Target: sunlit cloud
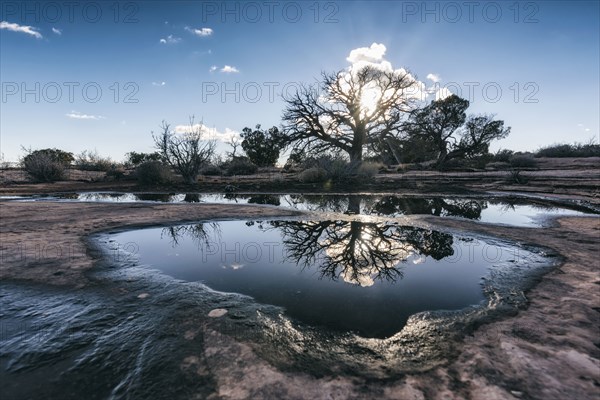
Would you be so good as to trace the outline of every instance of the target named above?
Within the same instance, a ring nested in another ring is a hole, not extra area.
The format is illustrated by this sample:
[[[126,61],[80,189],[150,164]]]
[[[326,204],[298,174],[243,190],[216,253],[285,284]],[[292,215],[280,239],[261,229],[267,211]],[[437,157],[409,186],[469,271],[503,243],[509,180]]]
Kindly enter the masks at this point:
[[[438,74],[430,73],[425,77],[435,83],[438,83],[440,80],[440,78]]]
[[[52,27],[52,32],[59,36],[62,35],[62,30],[58,29],[59,28]]]
[[[212,35],[213,31],[211,28],[200,28],[202,29],[191,28],[186,26],[184,29],[189,32],[197,36],[204,37]]]
[[[19,32],[27,34],[33,36],[38,39],[44,38],[40,32],[38,32],[39,28],[24,25],[20,25],[16,23],[10,23],[6,21],[0,21],[0,29],[8,30],[14,32]]]
[[[158,41],[162,44],[175,44],[181,42],[182,39],[178,37],[176,37],[172,35],[168,35],[166,38],[162,38]]]
[[[210,67],[209,72],[211,72],[211,73],[216,71],[218,68],[218,67],[214,65]]]
[[[154,86],[161,87],[166,85],[166,82],[162,81],[160,82],[152,82],[153,87]]]
[[[68,118],[72,119],[85,120],[98,120],[105,119],[105,117],[104,116],[96,115],[83,114],[83,113],[76,111],[72,111],[69,113],[65,114]]]
[[[238,73],[240,72],[237,68],[233,66],[225,65],[220,71],[224,73]]]
[[[174,128],[174,132],[177,134],[182,134],[190,132],[201,132],[204,140],[213,140],[220,141],[224,143],[229,143],[232,139],[236,138],[240,138],[240,132],[227,128],[222,132],[213,127],[213,128],[207,126],[203,124],[195,124],[191,126],[189,125],[176,125]]]

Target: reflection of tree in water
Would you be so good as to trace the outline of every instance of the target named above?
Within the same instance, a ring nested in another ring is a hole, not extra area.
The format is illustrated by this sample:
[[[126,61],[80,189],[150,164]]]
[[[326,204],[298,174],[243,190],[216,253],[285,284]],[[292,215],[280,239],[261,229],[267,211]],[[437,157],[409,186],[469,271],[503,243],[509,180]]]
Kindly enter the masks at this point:
[[[353,214],[360,214],[362,209],[368,209],[373,206],[374,200],[372,196],[352,195],[345,196],[339,195],[289,195],[292,205],[302,204],[306,206],[306,208],[313,211]]]
[[[453,199],[433,198],[426,199],[420,198],[405,198],[394,196],[386,196],[382,198],[373,206],[372,211],[377,214],[390,215],[399,215],[422,214],[441,216],[454,216],[472,219],[480,219],[482,210],[488,207],[486,201],[470,199],[466,200]]]
[[[262,194],[260,195],[255,195],[251,196],[248,200],[248,204],[265,204],[279,206],[280,204],[280,196],[278,195],[274,195]]]
[[[438,260],[453,254],[452,244],[454,239],[450,235],[413,227],[402,227],[388,224],[353,221],[277,221],[269,223],[283,232],[283,241],[289,259],[304,267],[318,265],[322,276],[334,280],[340,277],[347,282],[364,286],[371,286],[375,280],[395,280],[402,277],[402,270],[399,265],[413,255],[426,255]]]
[[[183,201],[187,203],[196,203],[200,202],[200,195],[196,193],[186,193],[184,197]]]
[[[161,230],[161,239],[166,236],[170,239],[172,247],[178,246],[184,237],[188,237],[195,243],[198,248],[205,246],[207,249],[210,245],[210,243],[218,242],[221,235],[220,225],[215,222],[210,223],[202,223],[191,225],[185,225],[166,227]]]
[[[140,194],[135,194],[136,198],[141,201],[150,201],[167,202],[171,202],[173,196],[172,194],[164,193],[138,193]]]

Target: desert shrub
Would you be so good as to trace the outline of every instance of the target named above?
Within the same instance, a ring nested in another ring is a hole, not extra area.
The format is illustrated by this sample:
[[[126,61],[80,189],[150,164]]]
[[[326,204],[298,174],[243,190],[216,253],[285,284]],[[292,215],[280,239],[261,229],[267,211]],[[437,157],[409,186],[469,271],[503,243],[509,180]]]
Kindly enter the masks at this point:
[[[515,154],[510,157],[509,161],[510,165],[514,168],[534,168],[537,166],[537,162],[532,154],[523,153],[521,154]]]
[[[234,157],[228,164],[227,162],[226,174],[230,176],[235,175],[251,175],[257,172],[258,168],[255,164],[250,161],[247,157]]]
[[[377,175],[379,171],[383,168],[383,164],[379,163],[369,162],[364,162],[357,168],[356,172],[357,178],[361,180],[367,180]]]
[[[299,180],[304,183],[313,183],[325,181],[327,178],[327,171],[322,168],[318,167],[311,167],[301,172],[298,177]]]
[[[219,176],[221,175],[223,171],[216,165],[211,164],[201,169],[201,174],[207,176]]]
[[[356,166],[352,165],[347,161],[340,157],[335,157],[331,158],[321,158],[319,161],[319,166],[325,170],[327,175],[327,178],[335,182],[340,182],[348,180],[355,174],[356,170]]]
[[[147,185],[153,185],[170,183],[173,178],[171,170],[169,166],[159,161],[146,161],[138,166],[136,169],[136,176],[140,184]]]
[[[558,158],[573,157],[600,157],[600,144],[589,143],[587,144],[576,143],[574,144],[557,144],[545,147],[540,149],[536,152],[535,157],[547,157],[549,158],[554,157]]]
[[[76,168],[81,170],[90,171],[108,171],[114,167],[115,163],[108,157],[104,157],[100,156],[96,150],[91,151],[85,150],[76,156],[75,163]]]
[[[123,166],[119,165],[113,164],[106,173],[106,175],[107,179],[119,181],[125,177],[125,170]]]
[[[514,153],[514,151],[506,149],[501,149],[496,152],[493,156],[491,162],[509,162]]]
[[[67,165],[64,160],[57,156],[55,149],[46,149],[42,150],[31,151],[20,161],[23,168],[32,179],[42,182],[52,182],[64,179]]]
[[[509,172],[507,182],[513,184],[524,184],[528,183],[528,179],[520,173],[522,173],[522,170],[518,169],[514,169],[510,171]]]
[[[510,165],[508,162],[498,162],[494,161],[487,164],[486,163],[486,167],[487,169],[496,170],[504,170],[509,169]]]
[[[135,167],[147,161],[161,161],[162,157],[160,153],[156,152],[150,153],[146,153],[140,152],[140,153],[132,151],[126,154],[126,163],[127,165]]]

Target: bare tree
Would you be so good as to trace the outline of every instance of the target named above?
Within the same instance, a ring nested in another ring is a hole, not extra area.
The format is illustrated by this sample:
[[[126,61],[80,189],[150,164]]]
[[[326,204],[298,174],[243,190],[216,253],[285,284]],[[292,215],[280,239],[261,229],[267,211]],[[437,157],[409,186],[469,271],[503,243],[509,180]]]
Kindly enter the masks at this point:
[[[402,70],[390,72],[368,66],[356,71],[343,70],[332,74],[322,73],[322,82],[318,90],[304,85],[292,95],[284,98],[286,106],[283,116],[283,127],[284,139],[288,144],[292,143],[297,148],[305,149],[309,148],[317,151],[342,150],[348,154],[351,162],[362,162],[364,149],[371,149],[399,133],[404,115],[410,111],[412,100],[418,88],[418,82],[409,73]]]
[[[232,149],[232,151],[228,152],[228,156],[232,159],[236,157],[237,155],[237,149],[241,146],[242,142],[242,139],[238,136],[231,136],[227,143]]]
[[[178,173],[182,176],[185,182],[189,184],[195,184],[198,176],[202,167],[209,163],[215,152],[216,142],[213,140],[203,140],[203,124],[194,124],[194,118],[192,115],[189,127],[184,133],[177,133],[170,129],[170,125],[164,120],[161,125],[161,133],[156,135],[152,135],[155,142],[155,146],[159,151],[164,160]]]

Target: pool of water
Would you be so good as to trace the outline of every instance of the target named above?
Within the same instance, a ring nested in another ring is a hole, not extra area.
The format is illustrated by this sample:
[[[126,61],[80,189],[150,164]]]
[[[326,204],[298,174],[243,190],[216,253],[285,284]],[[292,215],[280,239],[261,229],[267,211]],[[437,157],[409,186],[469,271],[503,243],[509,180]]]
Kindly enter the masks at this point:
[[[216,291],[249,295],[258,302],[283,307],[287,316],[302,323],[339,332],[352,332],[364,337],[384,338],[394,335],[402,329],[411,315],[424,311],[457,310],[484,302],[483,280],[493,265],[518,264],[519,249],[511,246],[501,246],[483,241],[410,226],[349,220],[293,221],[230,221],[137,230],[115,234],[111,237],[124,248],[133,249],[140,263],[179,280],[203,283]]]
[[[0,197],[0,200],[23,201],[79,201],[102,202],[142,202],[252,204],[278,206],[313,212],[373,215],[395,217],[410,215],[430,215],[468,219],[487,223],[526,227],[542,226],[549,216],[578,216],[589,215],[595,211],[582,206],[562,207],[539,200],[496,198],[491,199],[450,197],[422,197],[395,195],[308,194],[210,194],[190,193],[184,194],[150,193],[69,193],[48,196],[8,197]]]

